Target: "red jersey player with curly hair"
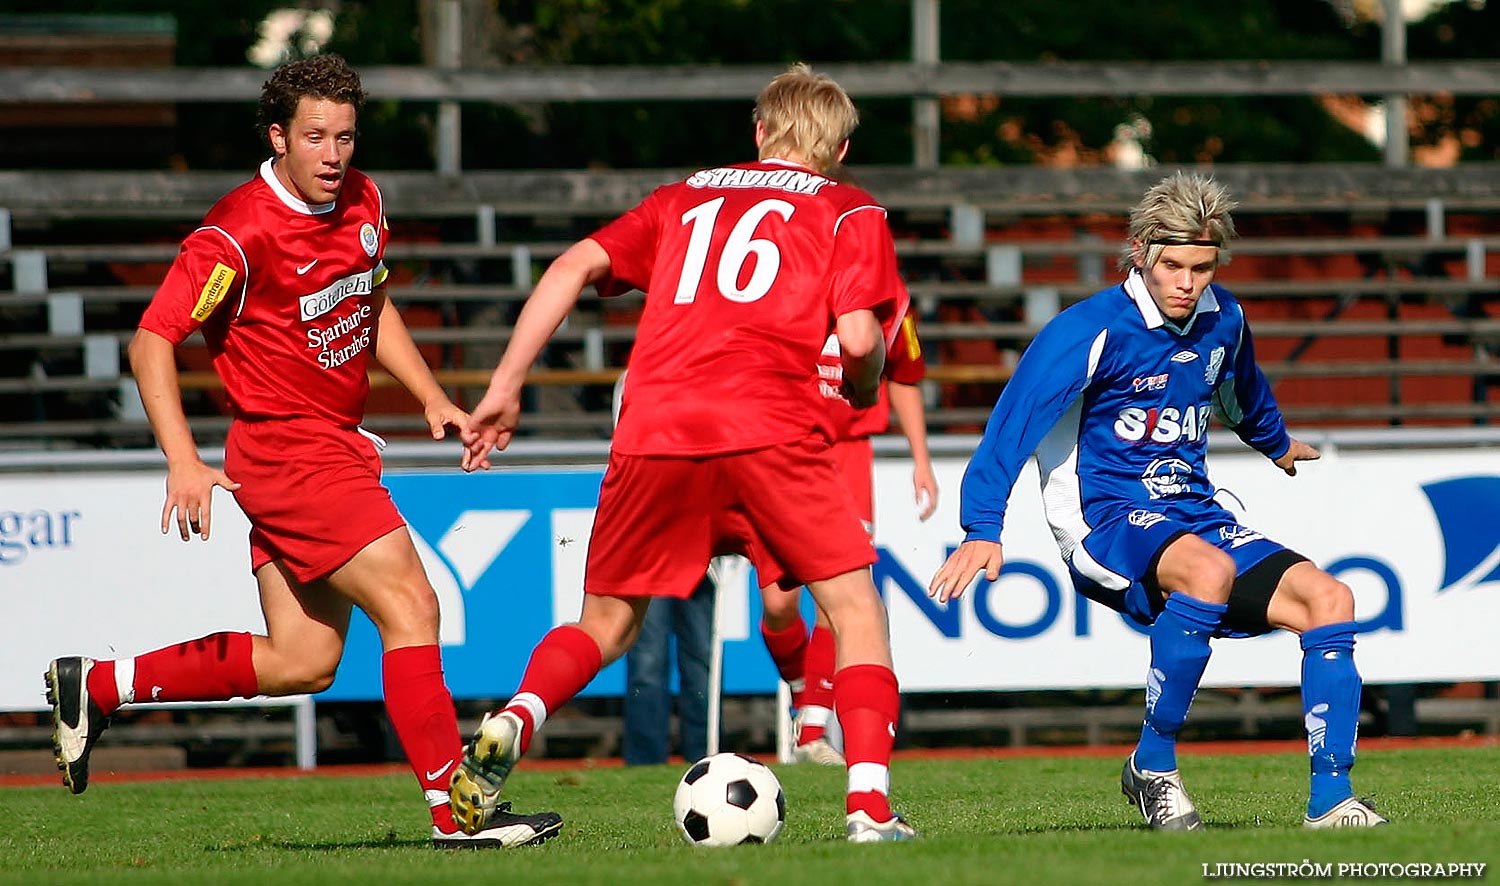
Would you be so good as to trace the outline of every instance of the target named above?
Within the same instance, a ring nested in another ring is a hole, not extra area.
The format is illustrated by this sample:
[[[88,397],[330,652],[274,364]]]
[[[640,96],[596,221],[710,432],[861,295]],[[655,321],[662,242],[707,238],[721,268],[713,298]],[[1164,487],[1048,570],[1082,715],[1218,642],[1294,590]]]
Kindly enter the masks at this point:
[[[330,686],[342,654],[352,607],[359,606],[380,630],[386,708],[430,808],[433,842],[437,847],[510,846],[539,842],[557,834],[562,821],[554,812],[522,817],[500,809],[487,828],[469,835],[457,826],[447,803],[447,780],[461,753],[455,709],[443,678],[438,642],[438,605],[403,519],[380,481],[379,439],[361,430],[371,355],[420,401],[434,440],[469,419],[441,390],[384,290],[387,228],[380,191],[370,179],[350,166],[363,93],[357,74],[337,55],[321,55],[284,65],[263,85],[259,123],[273,153],[253,178],[221,199],[188,237],[146,312],[130,347],[131,366],[168,469],[161,530],[209,539],[213,488],[232,491],[251,524],[251,561],[266,627],[264,634],[223,632],[117,661],[68,656],[50,663],[47,694],[54,706],[54,745],[65,784],[76,794],[87,787],[89,753],[114,710],[133,701],[205,701],[318,692]],[[202,462],[182,407],[174,348],[201,329],[233,414],[221,471]]]

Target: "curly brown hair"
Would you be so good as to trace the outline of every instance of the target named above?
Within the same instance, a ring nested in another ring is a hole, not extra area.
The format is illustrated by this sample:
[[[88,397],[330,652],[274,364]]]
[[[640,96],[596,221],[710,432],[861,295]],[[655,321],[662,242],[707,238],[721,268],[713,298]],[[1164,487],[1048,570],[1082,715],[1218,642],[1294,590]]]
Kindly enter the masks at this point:
[[[322,54],[287,63],[277,68],[263,85],[256,124],[263,139],[267,139],[268,127],[273,124],[288,126],[301,99],[307,97],[351,104],[359,115],[366,97],[357,74],[342,57],[336,54]]]

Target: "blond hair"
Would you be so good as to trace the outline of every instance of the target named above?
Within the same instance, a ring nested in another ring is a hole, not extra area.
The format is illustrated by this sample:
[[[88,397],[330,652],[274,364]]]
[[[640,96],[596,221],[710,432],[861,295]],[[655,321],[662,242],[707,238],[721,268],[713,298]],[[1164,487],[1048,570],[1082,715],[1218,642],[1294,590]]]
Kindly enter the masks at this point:
[[[1142,258],[1141,268],[1151,268],[1158,260],[1167,245],[1214,245],[1219,248],[1214,264],[1223,265],[1230,261],[1228,243],[1237,235],[1230,212],[1238,205],[1229,195],[1227,188],[1209,176],[1179,171],[1163,179],[1150,189],[1130,214],[1126,241],[1118,264],[1121,269],[1133,268],[1138,256]]]
[[[837,165],[841,148],[858,124],[858,113],[846,92],[828,76],[814,73],[807,64],[797,63],[771,81],[757,98],[753,119],[763,125],[765,134],[759,150],[760,158],[797,158],[816,171],[827,172]]]

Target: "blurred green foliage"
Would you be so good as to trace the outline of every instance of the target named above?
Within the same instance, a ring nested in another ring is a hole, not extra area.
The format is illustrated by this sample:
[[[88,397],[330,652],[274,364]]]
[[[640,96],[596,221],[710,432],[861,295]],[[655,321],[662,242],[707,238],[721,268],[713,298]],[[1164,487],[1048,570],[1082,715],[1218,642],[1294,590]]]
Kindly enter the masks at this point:
[[[910,58],[911,0],[496,0],[492,19],[465,25],[483,29],[493,64],[703,65],[752,63],[890,61]],[[942,0],[941,55],[951,61],[1213,60],[1218,59],[1374,60],[1379,57],[1380,29],[1371,23],[1349,23],[1325,0],[1237,0],[1233,3],[1169,0],[1125,6],[1114,0]],[[951,97],[944,102],[941,149],[944,163],[1015,165],[1070,152],[1079,163],[1103,162],[1103,151],[1123,124],[1140,132],[1145,149],[1162,163],[1376,161],[1379,149],[1338,122],[1313,98],[1186,97],[1014,99],[1003,96]],[[751,99],[744,101],[516,104],[466,104],[463,109],[463,164],[467,168],[687,167],[749,156]],[[171,13],[177,20],[179,65],[243,66],[264,15],[289,1],[243,0],[232,5],[173,0],[6,0],[10,13]],[[423,4],[340,0],[329,50],[341,52],[358,66],[420,64]],[[250,106],[180,105],[179,164],[203,168],[249,168],[262,154]],[[373,169],[432,168],[433,103],[379,101],[366,108],[359,164]],[[1408,30],[1412,58],[1486,58],[1500,36],[1500,12],[1477,0],[1448,3]],[[1497,159],[1500,147],[1500,105],[1488,98],[1420,104],[1427,123],[1413,143],[1434,143],[1446,137],[1464,142],[1464,159]],[[900,164],[911,161],[911,102],[861,99],[862,120],[850,162]]]

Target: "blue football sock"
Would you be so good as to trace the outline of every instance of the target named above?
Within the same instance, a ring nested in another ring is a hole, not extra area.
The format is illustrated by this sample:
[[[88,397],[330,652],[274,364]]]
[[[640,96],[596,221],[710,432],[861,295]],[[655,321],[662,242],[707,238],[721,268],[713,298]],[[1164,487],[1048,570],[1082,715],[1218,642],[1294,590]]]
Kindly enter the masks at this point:
[[[1353,658],[1356,626],[1352,621],[1312,628],[1301,635],[1303,657],[1301,689],[1310,754],[1311,784],[1307,815],[1317,817],[1354,794],[1348,774],[1354,763],[1362,682]]]
[[[1134,758],[1137,769],[1162,772],[1176,769],[1176,737],[1185,720],[1210,655],[1209,642],[1227,609],[1227,605],[1204,602],[1180,593],[1168,596],[1164,609],[1154,623],[1150,634],[1151,660],[1147,679],[1145,720]]]

